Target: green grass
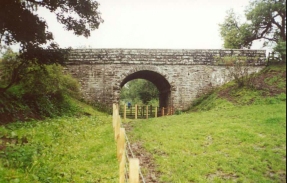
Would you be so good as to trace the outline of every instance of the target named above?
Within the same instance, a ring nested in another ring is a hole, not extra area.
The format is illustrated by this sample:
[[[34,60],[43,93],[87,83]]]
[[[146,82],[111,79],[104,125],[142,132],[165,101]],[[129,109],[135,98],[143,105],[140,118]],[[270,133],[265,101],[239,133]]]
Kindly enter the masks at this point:
[[[271,66],[266,68],[265,71],[267,73],[275,73],[273,72],[282,73],[280,74],[276,74],[272,77],[269,77],[265,78],[265,83],[271,86],[274,86],[280,89],[285,89],[286,92],[286,63],[285,65],[275,66]],[[285,77],[281,77],[284,75],[285,75]]]
[[[146,150],[153,154],[157,167],[161,174],[160,178],[161,182],[234,182],[281,182],[286,179],[286,115],[285,111],[286,107],[285,103],[281,102],[281,104],[244,106],[222,110],[215,110],[192,113],[169,117],[139,121],[132,123],[133,129],[130,135],[133,137],[134,141],[139,141],[143,143]]]
[[[11,140],[5,149],[0,152],[0,183],[20,182],[23,183],[39,182],[44,183],[66,182],[89,183],[93,182],[110,183],[118,181],[118,165],[116,157],[116,148],[113,136],[113,132],[111,122],[111,117],[96,111],[91,107],[81,104],[84,111],[92,116],[79,117],[77,118],[67,117],[55,118],[42,121],[35,121],[22,123],[18,122],[9,124],[4,126],[0,126],[0,137],[10,138],[16,141]]]
[[[197,182],[201,183],[238,182],[258,182],[262,183],[277,182],[286,182],[286,88],[286,68],[276,67],[270,67],[263,71],[268,77],[264,79],[265,84],[272,87],[244,88],[234,88],[234,83],[230,83],[200,98],[195,102],[190,111],[183,113],[179,110],[179,115],[146,120],[139,120],[131,122],[132,130],[128,135],[133,142],[140,142],[147,151],[151,153],[155,161],[156,168],[160,173],[159,180],[164,183]],[[16,122],[0,126],[0,182],[7,183],[19,182],[23,183],[38,182],[50,183],[58,182],[93,183],[97,182],[104,183],[118,182],[118,163],[116,157],[116,149],[110,116],[99,112],[90,106],[69,98],[70,103],[76,111],[68,115],[75,115],[75,117],[58,117],[41,121]],[[16,105],[14,109],[25,109],[25,107]],[[228,93],[221,94],[224,89]]]
[[[160,181],[164,183],[177,183],[194,182],[198,183],[241,182],[245,183],[258,182],[262,183],[279,182],[286,182],[286,70],[286,66],[273,66],[265,68],[261,73],[255,75],[254,87],[237,87],[234,82],[229,83],[195,100],[190,109],[190,110],[181,115],[145,120],[139,120],[131,123],[133,129],[129,134],[132,138],[134,142],[138,142],[143,145],[146,150],[153,155],[159,176]]]

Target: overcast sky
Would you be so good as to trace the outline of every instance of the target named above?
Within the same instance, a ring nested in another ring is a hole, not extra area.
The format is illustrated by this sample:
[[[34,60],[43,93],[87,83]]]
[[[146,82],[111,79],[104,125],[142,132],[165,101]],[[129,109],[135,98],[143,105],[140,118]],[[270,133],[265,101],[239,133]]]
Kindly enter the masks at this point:
[[[65,48],[70,46],[74,48],[88,47],[95,48],[141,48],[186,49],[218,49],[223,48],[223,42],[220,37],[218,24],[223,22],[226,15],[226,11],[232,8],[244,18],[244,10],[250,0],[97,0],[100,3],[99,10],[102,14],[104,21],[97,30],[93,31],[91,37],[87,38],[74,36],[72,32],[68,32],[63,29],[61,25],[57,23],[55,17],[47,11],[41,9],[40,15],[47,19],[49,30],[54,33],[54,37],[61,47]],[[257,49],[261,49],[261,45],[257,44],[252,48]]]

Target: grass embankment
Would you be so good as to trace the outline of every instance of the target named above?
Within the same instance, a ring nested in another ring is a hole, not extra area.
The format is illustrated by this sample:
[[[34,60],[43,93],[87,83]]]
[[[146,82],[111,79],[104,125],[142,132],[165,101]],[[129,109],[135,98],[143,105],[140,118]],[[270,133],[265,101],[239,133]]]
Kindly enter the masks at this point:
[[[286,182],[286,66],[282,67],[269,67],[259,74],[254,79],[254,84],[252,89],[248,88],[236,88],[235,84],[231,83],[215,91],[209,95],[198,99],[192,108],[190,112],[177,116],[166,117],[155,119],[144,120],[131,123],[133,129],[129,134],[133,139],[133,141],[143,145],[146,150],[151,153],[154,159],[160,182],[168,183],[185,182],[266,182]]]
[[[97,182],[106,183],[117,182],[118,169],[116,155],[116,148],[114,143],[113,132],[111,125],[111,117],[105,114],[98,112],[85,104],[77,103],[77,105],[82,108],[82,112],[91,116],[73,117],[60,117],[52,119],[47,119],[43,121],[19,122],[8,124],[0,127],[0,183],[17,182],[25,183],[38,182],[52,182],[75,182],[79,183],[84,182]]]

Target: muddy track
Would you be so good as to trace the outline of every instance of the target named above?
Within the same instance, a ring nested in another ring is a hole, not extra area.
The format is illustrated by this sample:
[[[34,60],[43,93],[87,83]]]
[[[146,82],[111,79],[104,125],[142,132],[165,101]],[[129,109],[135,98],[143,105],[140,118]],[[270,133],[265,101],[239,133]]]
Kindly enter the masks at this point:
[[[156,168],[155,162],[151,153],[148,152],[144,149],[143,144],[142,142],[134,142],[129,135],[132,130],[132,124],[128,123],[130,124],[125,124],[123,125],[126,130],[126,133],[129,139],[130,145],[133,152],[134,156],[140,160],[140,166],[146,183],[159,183],[159,180],[160,172],[157,171]],[[130,152],[127,156],[132,157],[132,155]]]

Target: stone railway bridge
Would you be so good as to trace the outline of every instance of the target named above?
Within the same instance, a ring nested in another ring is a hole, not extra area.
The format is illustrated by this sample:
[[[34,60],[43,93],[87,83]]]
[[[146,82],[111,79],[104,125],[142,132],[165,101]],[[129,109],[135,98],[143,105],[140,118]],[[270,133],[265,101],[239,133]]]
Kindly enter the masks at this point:
[[[159,94],[160,107],[174,106],[175,108],[180,110],[187,109],[195,98],[209,89],[213,87],[219,86],[233,79],[228,76],[228,72],[225,66],[218,62],[219,58],[226,57],[246,57],[247,61],[253,64],[249,71],[252,72],[257,72],[263,68],[266,64],[266,50],[187,50],[177,49],[173,50],[167,49],[73,49],[69,56],[69,60],[66,64],[68,70],[74,77],[78,79],[81,85],[81,90],[83,95],[86,100],[112,106],[112,103],[119,102],[121,88],[128,82],[135,79],[145,79],[151,82],[158,88],[160,95]]]

